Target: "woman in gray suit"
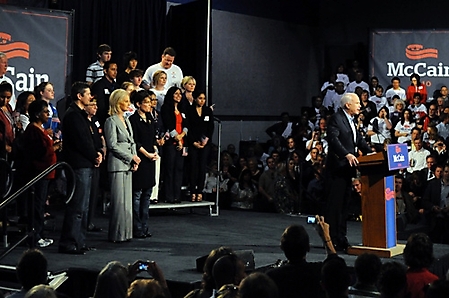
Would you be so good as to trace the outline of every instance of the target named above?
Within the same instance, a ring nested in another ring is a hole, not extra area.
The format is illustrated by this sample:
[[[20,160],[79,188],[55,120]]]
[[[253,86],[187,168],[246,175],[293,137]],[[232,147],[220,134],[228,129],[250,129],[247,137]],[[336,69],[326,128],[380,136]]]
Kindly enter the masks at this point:
[[[104,131],[108,150],[108,169],[111,187],[110,219],[108,240],[117,243],[131,240],[133,236],[132,205],[132,171],[136,171],[141,159],[137,156],[135,143],[133,139],[133,133],[131,125],[128,119],[124,117],[124,113],[128,110],[130,103],[129,93],[124,90],[118,89],[111,93],[109,101],[109,116],[105,123]]]

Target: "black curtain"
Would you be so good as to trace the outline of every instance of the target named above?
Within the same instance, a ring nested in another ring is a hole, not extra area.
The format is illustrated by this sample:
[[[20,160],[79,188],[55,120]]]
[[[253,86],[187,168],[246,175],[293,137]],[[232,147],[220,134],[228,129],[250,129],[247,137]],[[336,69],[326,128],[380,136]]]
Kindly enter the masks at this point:
[[[96,52],[98,45],[105,43],[110,45],[112,49],[112,60],[118,63],[119,72],[123,70],[123,55],[128,51],[135,51],[138,56],[138,63],[137,68],[144,70],[149,66],[160,61],[160,56],[165,45],[166,11],[166,0],[79,0],[58,0],[55,8],[68,11],[75,10],[73,49],[73,66],[72,81],[85,80],[86,68],[97,59]]]
[[[206,57],[207,11],[207,0],[198,0],[198,1],[176,6],[172,6],[169,11],[167,18],[167,45],[173,47],[177,54],[175,64],[181,67],[184,76],[193,76],[197,82],[196,90],[205,91],[206,83]]]

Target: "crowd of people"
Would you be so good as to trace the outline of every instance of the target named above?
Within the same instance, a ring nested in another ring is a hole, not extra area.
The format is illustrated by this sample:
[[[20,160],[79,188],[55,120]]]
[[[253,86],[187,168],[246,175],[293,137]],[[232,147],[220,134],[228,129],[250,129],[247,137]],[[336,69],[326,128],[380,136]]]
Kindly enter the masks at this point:
[[[312,262],[307,261],[307,255],[310,250],[309,234],[302,225],[290,225],[283,232],[280,239],[280,247],[287,259],[261,268],[248,268],[238,253],[228,246],[221,246],[211,250],[204,263],[201,285],[187,293],[176,293],[184,298],[217,297],[223,298],[236,297],[242,298],[313,297],[391,297],[432,298],[447,297],[449,293],[449,272],[439,272],[439,266],[433,255],[433,244],[428,236],[423,233],[412,234],[408,239],[404,251],[404,265],[398,261],[382,261],[376,254],[364,253],[356,257],[352,271],[343,258],[338,255],[332,242],[329,225],[322,216],[315,215],[315,228],[323,244],[326,254],[324,261]],[[122,298],[147,297],[151,298],[172,297],[171,291],[162,269],[155,261],[138,260],[131,264],[125,265],[117,261],[112,261],[105,265],[97,276],[95,288],[91,293],[85,293],[88,297],[99,298],[111,297]],[[63,293],[48,284],[48,270],[47,259],[40,249],[27,249],[18,260],[16,271],[18,280],[22,287],[19,292],[5,293],[7,298],[35,297],[72,297],[73,293],[67,287]],[[146,272],[149,276],[141,275]],[[84,291],[91,292],[85,287]]]
[[[348,72],[341,64],[311,100],[311,105],[304,107],[297,121],[286,112],[281,114],[281,121],[267,128],[268,142],[254,144],[237,154],[234,143],[218,154],[217,147],[211,140],[214,132],[213,108],[207,106],[206,92],[196,90],[195,77],[183,75],[181,68],[173,63],[177,53],[170,47],[163,51],[161,61],[144,70],[138,69],[138,55],[133,52],[126,52],[121,66],[113,60],[111,47],[103,43],[97,50],[98,60],[88,66],[85,80],[73,83],[70,96],[55,103],[53,83],[44,81],[33,90],[16,95],[12,84],[6,80],[7,56],[0,53],[0,95],[2,134],[1,154],[17,169],[19,186],[57,161],[66,161],[75,171],[76,187],[72,200],[68,201],[59,247],[60,252],[81,254],[91,249],[85,242],[86,231],[101,230],[95,224],[94,212],[100,189],[110,194],[110,213],[109,240],[118,243],[151,236],[147,209],[151,201],[156,204],[159,199],[174,204],[186,199],[181,186],[188,186],[188,201],[212,200],[219,193],[221,207],[268,212],[326,214],[334,229],[349,218],[360,218],[360,180],[357,176],[357,157],[362,153],[385,151],[388,144],[399,143],[407,144],[409,152],[409,166],[396,176],[397,209],[409,222],[428,225],[430,238],[435,242],[449,243],[449,223],[447,194],[449,190],[449,166],[447,162],[447,138],[449,134],[449,107],[448,88],[444,85],[430,95],[418,74],[411,74],[408,88],[402,88],[400,77],[392,77],[390,86],[380,86],[378,78],[374,76],[365,82],[366,75],[356,62]],[[56,171],[50,173],[36,185],[34,211],[26,202],[18,209],[26,218],[32,211],[35,215],[33,225],[36,229],[35,244],[42,248],[54,242],[43,236],[43,215],[51,181],[64,179],[64,172]],[[354,139],[340,138],[345,129],[342,120],[348,121]],[[344,231],[340,236],[332,231],[333,241],[346,243]],[[348,177],[357,187],[350,196],[346,188]],[[355,148],[337,148],[345,142]],[[340,169],[343,155],[346,165]],[[330,212],[337,205],[338,214]],[[346,172],[347,165],[353,168]]]
[[[136,238],[151,237],[148,210],[151,201],[158,203],[159,198],[168,203],[179,203],[186,198],[180,189],[184,184],[189,186],[189,201],[202,202],[214,130],[213,110],[206,105],[206,92],[196,89],[196,80],[191,76],[184,76],[181,69],[173,63],[176,53],[170,46],[163,51],[160,62],[151,66],[145,71],[137,68],[138,62],[137,53],[126,52],[123,67],[112,59],[112,50],[109,45],[103,44],[98,47],[96,61],[87,67],[85,80],[73,82],[69,96],[56,102],[54,88],[52,82],[41,82],[33,92],[23,92],[15,99],[14,85],[7,80],[0,84],[1,155],[15,170],[14,189],[18,189],[59,160],[68,163],[74,171],[75,186],[72,198],[67,202],[59,245],[59,253],[82,254],[95,248],[86,245],[86,231],[102,231],[95,223],[95,212],[99,196],[107,192],[109,200],[109,218],[108,241],[120,243]],[[30,246],[46,247],[55,241],[44,236],[45,207],[48,202],[50,186],[67,179],[67,173],[62,170],[54,170],[33,186],[34,199],[27,194],[17,201],[19,218],[28,224],[30,232],[34,226],[35,233],[30,242]],[[0,76],[4,81],[8,63],[6,54],[0,53]]]

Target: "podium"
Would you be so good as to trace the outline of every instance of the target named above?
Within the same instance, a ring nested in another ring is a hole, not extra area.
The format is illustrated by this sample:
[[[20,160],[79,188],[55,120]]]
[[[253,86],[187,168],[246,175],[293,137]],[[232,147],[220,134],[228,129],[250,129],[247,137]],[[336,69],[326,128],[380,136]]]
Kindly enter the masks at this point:
[[[380,257],[387,258],[402,254],[405,245],[397,244],[396,229],[396,212],[395,191],[394,172],[388,170],[388,161],[384,152],[358,157],[359,169],[361,173],[362,193],[362,245],[348,247],[348,254],[359,255],[367,252],[375,254]]]

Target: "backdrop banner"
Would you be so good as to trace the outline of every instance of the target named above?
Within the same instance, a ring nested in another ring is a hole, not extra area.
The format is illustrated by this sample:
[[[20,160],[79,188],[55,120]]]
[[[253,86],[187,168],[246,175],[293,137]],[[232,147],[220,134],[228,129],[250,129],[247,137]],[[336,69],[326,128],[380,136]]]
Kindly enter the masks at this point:
[[[8,70],[7,75],[14,83],[16,97],[24,91],[33,91],[35,86],[44,81],[49,81],[54,85],[55,95],[55,101],[65,97],[65,87],[70,83],[69,78],[71,71],[72,41],[72,13],[68,12],[37,9],[26,9],[12,6],[0,5],[0,52],[4,52],[8,58]]]
[[[449,85],[449,30],[443,30],[373,30],[370,35],[370,76],[374,76],[378,77],[380,84],[386,89],[391,83],[391,78],[396,76],[401,79],[401,87],[406,90],[410,83],[410,74],[417,73],[421,77],[421,81],[426,84],[428,92],[428,100],[432,100],[434,91],[440,89],[442,85]]]

